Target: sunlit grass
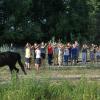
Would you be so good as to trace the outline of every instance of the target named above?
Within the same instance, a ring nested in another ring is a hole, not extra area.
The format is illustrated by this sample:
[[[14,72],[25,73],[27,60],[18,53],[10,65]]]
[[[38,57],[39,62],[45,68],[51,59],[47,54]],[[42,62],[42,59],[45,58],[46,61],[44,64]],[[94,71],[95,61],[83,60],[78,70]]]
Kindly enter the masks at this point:
[[[98,82],[95,78],[95,77],[100,76],[100,70],[99,66],[97,67],[96,68],[94,64],[92,67],[90,63],[88,66],[82,67],[80,65],[76,66],[67,66],[58,68],[57,66],[53,66],[49,67],[47,64],[45,68],[41,67],[39,73],[37,73],[35,69],[33,64],[31,65],[32,69],[31,70],[27,70],[27,75],[24,75],[19,66],[20,65],[16,65],[20,70],[18,75],[17,76],[15,72],[13,75],[11,75],[8,67],[6,66],[0,68],[0,100],[100,100],[100,82],[98,78]],[[23,62],[24,64],[24,53],[22,54]],[[94,79],[92,82],[91,77],[94,77]],[[78,82],[77,80],[78,77]],[[21,52],[20,50],[19,52]]]
[[[1,84],[0,87],[0,99],[3,100],[100,100],[100,84],[99,84],[96,82],[88,82],[88,80],[86,78],[82,77],[81,78],[77,83],[78,84],[75,84],[71,82],[65,80],[57,81],[52,81],[49,79],[40,79],[42,80],[34,78],[28,79],[17,79],[15,74],[13,74],[11,82],[8,84]]]

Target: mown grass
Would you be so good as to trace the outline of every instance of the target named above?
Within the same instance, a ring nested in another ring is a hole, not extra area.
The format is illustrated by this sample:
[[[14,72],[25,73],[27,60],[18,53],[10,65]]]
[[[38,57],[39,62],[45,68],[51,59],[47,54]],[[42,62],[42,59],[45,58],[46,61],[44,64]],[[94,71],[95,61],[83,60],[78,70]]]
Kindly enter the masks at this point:
[[[75,84],[65,80],[56,81],[52,81],[48,79],[40,79],[32,78],[28,79],[22,78],[21,80],[16,77],[16,74],[13,74],[11,82],[7,84],[8,83],[4,84],[0,84],[0,100],[100,100],[100,84],[99,84],[96,82],[87,82],[89,81],[85,78],[83,77],[76,83],[78,84]]]

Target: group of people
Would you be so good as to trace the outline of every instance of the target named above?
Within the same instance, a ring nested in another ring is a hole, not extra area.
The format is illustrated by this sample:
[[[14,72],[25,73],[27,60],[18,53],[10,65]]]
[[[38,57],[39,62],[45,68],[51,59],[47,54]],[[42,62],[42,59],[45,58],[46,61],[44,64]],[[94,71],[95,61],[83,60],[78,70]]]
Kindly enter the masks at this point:
[[[31,60],[34,60],[36,70],[38,71],[40,66],[45,66],[46,60],[47,58],[48,64],[49,65],[55,65],[60,66],[64,65],[65,66],[69,64],[70,61],[71,65],[75,64],[73,65],[76,65],[77,64],[79,60],[79,56],[80,52],[82,53],[81,58],[82,63],[85,64],[87,63],[87,54],[89,51],[90,58],[90,62],[94,63],[95,61],[99,62],[100,60],[100,46],[92,44],[89,47],[87,44],[83,44],[81,47],[77,41],[76,40],[73,44],[69,43],[64,44],[62,43],[50,43],[50,42],[47,44],[43,42],[39,44],[35,43],[33,44],[35,45],[32,45],[29,43],[26,44],[25,49],[25,64],[27,68],[27,69],[31,69],[30,64]]]

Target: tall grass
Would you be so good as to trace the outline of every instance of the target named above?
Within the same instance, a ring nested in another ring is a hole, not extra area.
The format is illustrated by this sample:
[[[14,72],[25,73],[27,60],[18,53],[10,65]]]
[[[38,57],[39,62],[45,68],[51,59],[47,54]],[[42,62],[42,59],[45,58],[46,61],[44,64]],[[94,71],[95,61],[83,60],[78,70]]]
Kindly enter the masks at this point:
[[[0,87],[0,100],[100,100],[100,88],[99,84],[98,84],[95,82],[88,82],[88,80],[84,78],[83,78],[76,84],[70,83],[72,82],[64,81],[54,81],[42,79],[43,80],[31,79],[26,79],[18,80],[20,79],[16,78],[16,74],[14,74],[12,78],[12,79],[11,83],[7,84],[1,84]]]

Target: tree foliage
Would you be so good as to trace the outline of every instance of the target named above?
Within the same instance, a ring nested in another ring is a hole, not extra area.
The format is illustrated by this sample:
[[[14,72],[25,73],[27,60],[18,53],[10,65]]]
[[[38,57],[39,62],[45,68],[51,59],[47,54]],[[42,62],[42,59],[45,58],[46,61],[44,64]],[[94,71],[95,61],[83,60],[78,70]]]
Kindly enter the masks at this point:
[[[4,19],[1,19],[5,21],[4,22],[3,24],[0,24],[0,35],[1,33],[0,39],[1,41],[4,40],[4,42],[17,42],[22,43],[28,41],[32,42],[36,41],[40,41],[44,40],[47,41],[53,37],[51,36],[55,36],[56,39],[62,39],[63,41],[67,41],[78,39],[82,41],[86,40],[90,40],[91,42],[95,42],[95,39],[99,37],[100,37],[100,30],[99,26],[100,18],[99,20],[100,14],[100,1],[98,0],[2,0],[3,2],[4,3],[0,4],[0,10],[1,8],[4,14]],[[73,34],[73,39],[71,37]]]

